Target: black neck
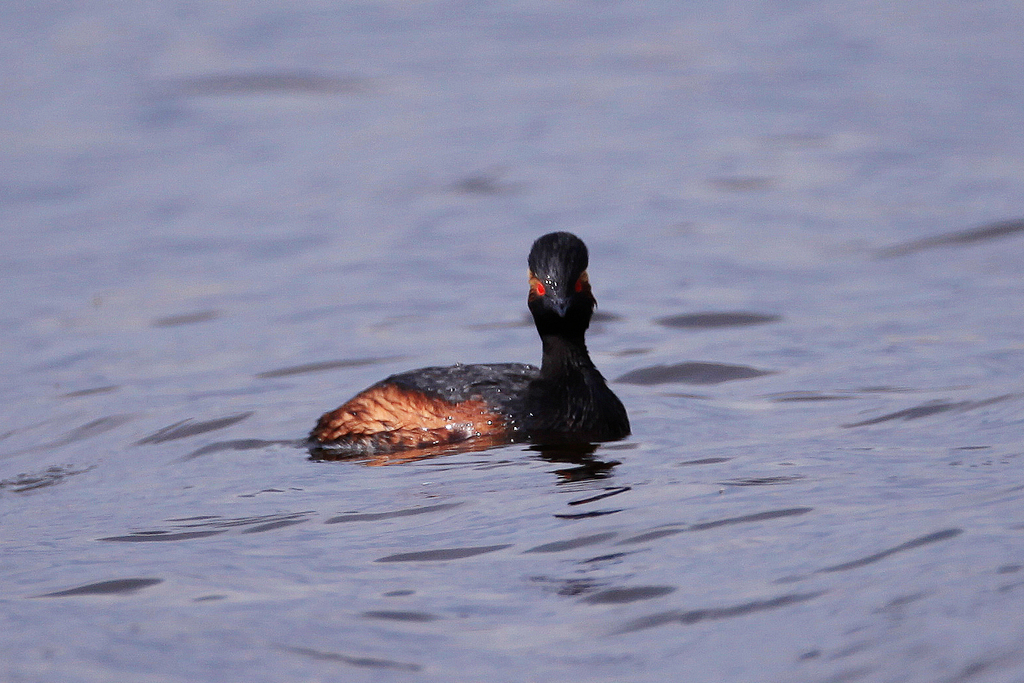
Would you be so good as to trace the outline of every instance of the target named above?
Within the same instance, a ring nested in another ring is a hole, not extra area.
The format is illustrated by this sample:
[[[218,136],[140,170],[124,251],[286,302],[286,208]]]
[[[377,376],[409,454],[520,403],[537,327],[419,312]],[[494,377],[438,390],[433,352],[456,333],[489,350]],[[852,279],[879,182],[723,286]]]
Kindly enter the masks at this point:
[[[582,332],[578,335],[542,335],[543,355],[540,376],[544,379],[553,379],[573,374],[585,374],[596,370],[589,356]]]

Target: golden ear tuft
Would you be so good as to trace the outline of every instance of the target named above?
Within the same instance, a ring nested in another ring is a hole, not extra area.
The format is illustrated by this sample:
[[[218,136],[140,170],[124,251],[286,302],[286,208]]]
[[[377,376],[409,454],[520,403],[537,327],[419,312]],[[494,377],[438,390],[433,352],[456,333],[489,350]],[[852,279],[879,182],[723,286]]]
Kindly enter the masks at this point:
[[[577,280],[575,284],[574,288],[577,293],[581,292],[585,289],[589,289],[589,277],[587,271],[583,271]]]

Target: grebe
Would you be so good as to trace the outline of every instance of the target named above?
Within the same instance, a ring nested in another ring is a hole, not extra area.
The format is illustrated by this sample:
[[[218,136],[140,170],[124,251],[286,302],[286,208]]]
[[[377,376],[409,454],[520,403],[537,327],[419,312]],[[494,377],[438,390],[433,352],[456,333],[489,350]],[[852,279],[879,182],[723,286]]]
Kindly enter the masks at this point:
[[[392,453],[408,449],[422,449],[480,439],[492,444],[520,441],[563,443],[618,440],[631,433],[626,410],[590,359],[584,338],[596,304],[587,275],[588,251],[582,240],[568,232],[554,232],[536,239],[529,254],[529,308],[542,341],[543,353],[541,367],[518,363],[461,365],[423,368],[393,375],[367,388],[336,409],[321,416],[307,443],[315,459],[334,459]]]

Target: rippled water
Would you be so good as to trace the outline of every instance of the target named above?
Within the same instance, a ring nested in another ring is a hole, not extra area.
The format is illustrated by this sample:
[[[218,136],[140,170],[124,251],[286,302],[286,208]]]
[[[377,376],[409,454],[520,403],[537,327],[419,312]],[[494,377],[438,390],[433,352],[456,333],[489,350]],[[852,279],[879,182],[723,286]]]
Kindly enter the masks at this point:
[[[1024,258],[1024,99],[1020,71],[1024,17],[1013,3],[626,4],[268,3],[249,5],[60,8],[9,2],[0,12],[5,93],[2,169],[0,509],[0,679],[15,681],[392,681],[1012,681],[1024,677],[1024,449]],[[600,314],[589,339],[594,358],[630,411],[633,437],[583,452],[514,445],[397,463],[313,462],[298,444],[319,415],[385,375],[414,367],[459,362],[538,361],[540,347],[526,314],[525,256],[532,239],[549,230],[572,230],[588,241]]]

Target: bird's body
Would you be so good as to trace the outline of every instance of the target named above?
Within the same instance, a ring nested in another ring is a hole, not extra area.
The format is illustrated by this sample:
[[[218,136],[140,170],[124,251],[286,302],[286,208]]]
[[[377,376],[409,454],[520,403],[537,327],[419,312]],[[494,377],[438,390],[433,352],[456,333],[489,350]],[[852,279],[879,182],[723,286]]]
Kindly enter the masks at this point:
[[[344,457],[379,454],[453,444],[482,437],[492,442],[531,441],[606,441],[626,437],[630,431],[626,410],[591,361],[583,339],[595,305],[587,274],[588,253],[582,241],[570,233],[558,232],[539,237],[530,252],[530,309],[543,343],[542,367],[516,363],[460,365],[424,368],[393,375],[364,390],[338,408],[323,415],[310,435],[309,443],[315,457]]]

